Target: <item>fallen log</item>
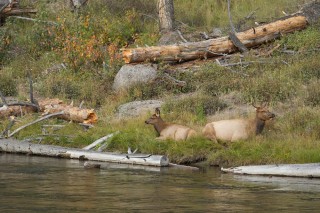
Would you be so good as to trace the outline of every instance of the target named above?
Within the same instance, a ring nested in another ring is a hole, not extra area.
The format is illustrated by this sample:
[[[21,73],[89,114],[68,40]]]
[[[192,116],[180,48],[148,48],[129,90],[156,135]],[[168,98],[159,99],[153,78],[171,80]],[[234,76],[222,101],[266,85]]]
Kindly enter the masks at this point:
[[[45,114],[51,114],[59,112],[64,111],[63,115],[57,117],[65,120],[77,122],[87,124],[95,124],[98,118],[96,114],[94,109],[86,109],[65,104],[59,99],[43,99],[38,101],[39,106],[39,110]],[[0,108],[0,118],[12,116],[20,116],[25,114],[32,113],[37,111],[38,107],[34,106],[34,104],[26,103],[14,103],[6,105]]]
[[[243,32],[236,33],[231,36],[238,38],[237,42],[232,42],[229,36],[197,42],[192,42],[180,44],[164,46],[159,46],[122,49],[122,56],[125,63],[135,63],[147,61],[156,62],[156,61],[171,62],[180,62],[198,59],[205,59],[211,57],[215,57],[236,52],[240,49],[251,48],[278,38],[282,35],[306,28],[309,23],[314,23],[318,21],[320,16],[320,2],[316,0],[305,5],[299,12],[292,15],[284,17],[271,23],[252,28]],[[239,48],[234,45],[236,43]]]
[[[23,14],[36,13],[37,11],[36,9],[30,8],[19,8],[19,0],[2,0],[4,1],[0,1],[0,15],[5,17],[8,16],[19,15]]]
[[[302,177],[309,177],[307,178],[315,177],[320,178],[320,163],[312,163],[308,164],[284,164],[266,165],[262,165],[244,166],[229,168],[221,168],[221,171],[226,172],[237,174],[254,175],[276,176]]]
[[[103,152],[87,151],[80,149],[48,145],[37,144],[33,144],[28,142],[15,140],[16,139],[0,139],[0,152],[18,153],[25,154],[29,154],[45,156],[69,158],[73,159],[86,160],[108,162],[127,164],[142,165],[149,166],[164,167],[169,165],[169,159],[165,156],[161,155],[141,154],[119,154],[108,152]]]
[[[219,38],[196,42],[190,42],[181,44],[162,46],[155,46],[123,49],[122,52],[123,59],[125,63],[134,63],[148,61],[157,62],[155,61],[174,62],[179,62],[197,59],[202,59],[219,56],[223,54],[235,53],[238,49],[229,38],[229,36]],[[283,34],[292,32],[306,28],[307,24],[307,18],[300,14],[296,14],[296,15],[283,18],[274,22],[256,27],[243,32],[236,33],[236,37],[243,43],[246,48],[251,48],[264,43],[278,38]]]
[[[58,118],[62,118],[62,119],[86,124],[91,124],[96,123],[98,118],[96,113],[95,113],[94,109],[85,109],[61,103],[58,104],[49,104],[44,106],[44,114],[49,114],[56,113],[61,111],[65,111],[63,115],[58,116]],[[41,110],[41,105],[40,108]]]

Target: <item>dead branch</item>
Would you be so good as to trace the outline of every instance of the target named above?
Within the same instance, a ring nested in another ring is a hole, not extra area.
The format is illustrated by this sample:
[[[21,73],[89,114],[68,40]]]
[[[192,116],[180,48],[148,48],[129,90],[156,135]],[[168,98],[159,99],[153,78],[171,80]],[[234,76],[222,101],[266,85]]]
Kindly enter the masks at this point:
[[[19,16],[11,16],[7,18],[14,18],[24,20],[36,22],[47,24],[52,25],[58,26],[59,24],[55,22],[51,21],[45,21],[32,18]]]
[[[116,132],[109,134],[101,138],[100,138],[89,145],[81,149],[86,150],[90,150],[92,149],[103,142],[107,140],[115,135],[119,133],[119,131],[116,131]]]
[[[230,10],[230,0],[228,0],[228,12],[229,20],[230,24],[231,32],[229,32],[229,37],[232,42],[240,51],[241,52],[248,52],[248,49],[246,47],[240,40],[236,35],[236,33],[232,20],[232,16]]]
[[[176,30],[179,36],[185,43],[188,42],[182,35],[182,34],[180,30]]]
[[[53,113],[40,118],[32,122],[22,126],[18,128],[8,135],[8,137],[11,137],[18,132],[27,127],[34,124],[46,119],[50,118],[51,117],[62,115],[65,113],[62,110],[61,112]]]
[[[179,87],[183,87],[186,86],[186,82],[185,81],[181,81],[174,78],[167,73],[164,73],[163,77],[164,75],[164,77],[172,82],[174,83],[172,84],[179,86]]]
[[[10,116],[9,120],[10,118],[10,120],[9,124],[7,126],[4,131],[0,134],[0,138],[7,137],[8,133],[13,125],[14,125],[15,121],[15,117],[14,116]]]

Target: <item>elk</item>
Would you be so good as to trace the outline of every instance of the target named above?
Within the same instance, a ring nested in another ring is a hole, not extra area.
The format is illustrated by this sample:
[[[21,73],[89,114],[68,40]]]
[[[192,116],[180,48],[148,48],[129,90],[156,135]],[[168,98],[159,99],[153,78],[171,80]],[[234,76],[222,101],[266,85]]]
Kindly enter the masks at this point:
[[[155,108],[155,114],[152,115],[149,119],[145,121],[146,124],[150,124],[154,126],[155,129],[159,136],[155,139],[161,140],[172,139],[177,141],[180,140],[185,140],[190,138],[196,135],[196,131],[189,127],[177,124],[172,123],[168,123],[164,121],[163,120],[160,116],[160,112],[159,108]]]
[[[265,126],[266,121],[273,119],[276,115],[267,109],[266,104],[265,104],[260,107],[258,107],[252,104],[256,109],[256,117],[253,119],[242,119],[222,120],[209,123],[203,128],[202,132],[204,136],[211,140],[216,141],[230,141],[232,142],[240,140],[244,140],[248,139],[251,135],[260,135],[263,130]]]

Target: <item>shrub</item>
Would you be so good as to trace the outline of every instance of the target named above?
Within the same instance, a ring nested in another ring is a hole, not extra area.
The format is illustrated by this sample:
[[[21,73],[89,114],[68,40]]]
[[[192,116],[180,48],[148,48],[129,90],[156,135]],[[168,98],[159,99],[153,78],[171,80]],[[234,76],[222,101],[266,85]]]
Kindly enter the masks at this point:
[[[320,80],[314,80],[308,85],[306,89],[307,89],[307,94],[305,98],[305,101],[308,105],[313,106],[320,106]]]
[[[297,135],[304,137],[315,137],[316,139],[320,139],[320,112],[319,110],[307,107],[303,107],[303,108],[294,109],[289,112],[284,116],[285,120],[283,122],[285,127],[281,129],[283,132],[287,132],[292,134]]]
[[[4,94],[2,95],[9,96],[13,96],[17,95],[17,84],[14,77],[11,75],[14,75],[10,72],[6,70],[0,70],[0,91]]]
[[[166,112],[172,111],[182,113],[180,112],[195,114],[198,121],[202,121],[205,120],[205,116],[214,114],[215,112],[223,109],[227,107],[227,105],[221,101],[217,97],[213,97],[208,95],[199,94],[195,94],[193,95],[189,95],[185,97],[182,97],[178,99],[174,99],[165,103],[163,107],[164,111],[168,111]]]

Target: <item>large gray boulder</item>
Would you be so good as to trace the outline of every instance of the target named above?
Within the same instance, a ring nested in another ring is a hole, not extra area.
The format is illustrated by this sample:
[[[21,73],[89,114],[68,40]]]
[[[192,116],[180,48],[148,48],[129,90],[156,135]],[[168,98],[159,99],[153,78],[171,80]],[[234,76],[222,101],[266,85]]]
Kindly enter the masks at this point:
[[[128,89],[133,85],[139,83],[145,83],[149,82],[153,80],[157,77],[157,69],[155,65],[150,65],[139,64],[135,65],[125,65],[120,69],[115,77],[113,85],[113,89],[117,91],[124,89]]]
[[[155,110],[155,108],[160,107],[163,103],[162,101],[158,100],[146,100],[144,101],[136,101],[127,103],[120,106],[118,108],[117,116],[121,119],[127,118],[131,118],[135,117],[142,116],[150,112],[153,113]]]

